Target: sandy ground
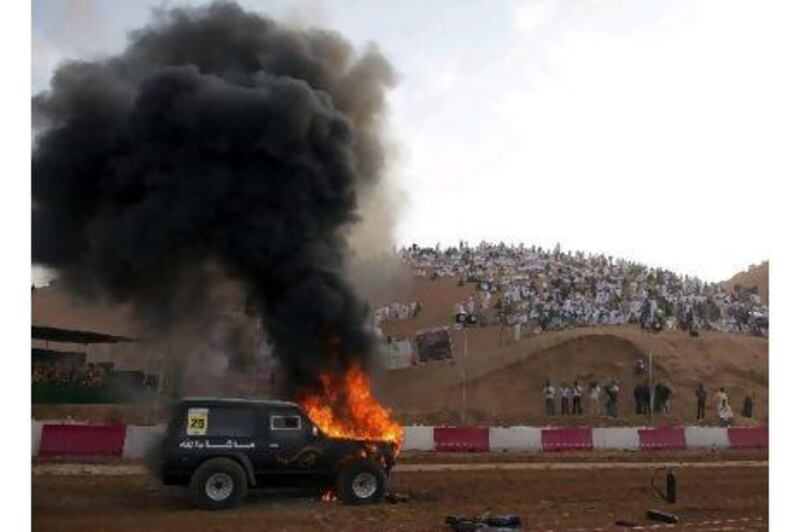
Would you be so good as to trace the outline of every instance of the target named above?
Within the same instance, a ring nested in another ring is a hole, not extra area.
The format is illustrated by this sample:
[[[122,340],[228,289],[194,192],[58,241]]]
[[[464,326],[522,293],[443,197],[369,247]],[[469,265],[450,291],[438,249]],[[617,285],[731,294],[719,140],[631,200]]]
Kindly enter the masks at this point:
[[[647,508],[658,507],[680,515],[682,530],[760,530],[768,527],[768,470],[765,452],[721,455],[704,460],[702,456],[652,453],[650,462],[620,455],[612,461],[572,461],[569,456],[556,457],[550,462],[505,462],[506,468],[479,469],[492,463],[471,461],[467,456],[459,463],[425,463],[419,460],[406,460],[391,477],[390,488],[410,496],[410,502],[357,508],[322,502],[307,493],[251,491],[242,507],[232,511],[214,513],[197,510],[191,506],[183,489],[162,487],[157,481],[136,471],[125,475],[55,474],[40,471],[33,476],[33,529],[45,531],[89,530],[121,532],[139,530],[228,530],[445,531],[444,519],[447,514],[476,515],[487,512],[520,514],[526,530],[580,531],[613,529],[617,519],[633,520],[653,531],[666,527],[644,519]],[[672,506],[660,501],[650,488],[651,476],[663,463],[677,463],[678,503]],[[39,467],[70,464],[40,464]]]

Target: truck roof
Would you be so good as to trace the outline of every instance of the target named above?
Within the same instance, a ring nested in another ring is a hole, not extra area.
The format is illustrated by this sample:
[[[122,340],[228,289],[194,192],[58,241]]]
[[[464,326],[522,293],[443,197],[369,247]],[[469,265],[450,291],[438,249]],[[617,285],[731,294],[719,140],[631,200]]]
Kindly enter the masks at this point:
[[[215,404],[220,404],[238,406],[282,407],[290,407],[299,408],[298,404],[282,400],[266,399],[241,398],[223,397],[186,397],[177,401],[178,405],[196,404],[200,405]]]

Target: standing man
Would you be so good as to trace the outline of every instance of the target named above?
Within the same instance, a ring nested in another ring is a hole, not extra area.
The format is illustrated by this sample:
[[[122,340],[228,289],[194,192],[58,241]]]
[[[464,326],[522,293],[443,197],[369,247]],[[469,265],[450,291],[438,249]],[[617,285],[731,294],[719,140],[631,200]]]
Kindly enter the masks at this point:
[[[561,402],[561,415],[569,415],[570,411],[571,388],[565,383],[562,383],[560,390]]]
[[[663,384],[663,395],[664,393],[663,402],[663,409],[664,413],[670,413],[670,400],[674,394],[673,390],[672,390],[668,384]]]
[[[664,405],[666,397],[666,388],[659,380],[656,384],[653,391],[654,395],[654,413],[659,414],[663,413],[664,409]]]
[[[555,411],[554,400],[556,392],[555,388],[547,379],[543,390],[543,394],[545,398],[546,414],[548,416],[555,416]]]
[[[744,399],[743,412],[742,411],[743,417],[749,418],[753,418],[753,400],[750,394],[747,394]]]
[[[697,388],[695,392],[696,397],[697,401],[697,410],[696,419],[701,420],[705,419],[705,405],[707,394],[706,390],[704,388],[702,383],[700,383]]]
[[[717,408],[719,414],[721,412],[728,407],[728,396],[723,386],[719,390],[716,394],[717,404]]]
[[[726,401],[723,406],[720,407],[718,413],[720,420],[720,426],[727,427],[731,426],[733,422],[733,412],[730,404]]]
[[[607,415],[611,417],[617,417],[618,413],[617,408],[617,403],[619,388],[615,380],[613,378],[606,387],[606,393],[608,398],[607,403]]]
[[[591,413],[594,415],[598,415],[601,413],[600,402],[600,394],[601,390],[599,384],[596,382],[592,382],[590,386],[589,396],[591,403]]]
[[[582,389],[577,380],[575,380],[572,389],[572,415],[582,415],[582,406],[581,401],[582,393]]]
[[[643,385],[640,383],[634,387],[635,411],[636,415],[641,415],[643,412],[643,396],[642,391]]]

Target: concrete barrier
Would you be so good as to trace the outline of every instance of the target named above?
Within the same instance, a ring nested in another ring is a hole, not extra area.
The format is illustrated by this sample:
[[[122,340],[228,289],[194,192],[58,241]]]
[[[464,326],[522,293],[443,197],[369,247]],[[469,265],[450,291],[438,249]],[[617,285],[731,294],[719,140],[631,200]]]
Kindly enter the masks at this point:
[[[89,425],[67,424],[57,425],[47,424],[43,426],[38,452],[39,456],[77,456],[81,457],[96,456],[121,456],[125,441],[126,425]]]
[[[122,455],[124,458],[137,459],[144,458],[152,446],[157,445],[161,437],[165,433],[166,425],[146,426],[139,426],[129,425],[126,429],[126,435]]]
[[[35,420],[32,420],[32,437],[31,441],[32,449],[32,456],[37,456],[39,451],[43,423]]]
[[[768,427],[732,427],[728,429],[728,437],[732,448],[768,448],[769,442]]]
[[[404,440],[401,449],[404,450],[427,451],[431,451],[435,450],[434,433],[434,428],[430,426],[404,426]]]
[[[639,444],[638,428],[632,427],[613,427],[609,428],[596,428],[592,429],[592,438],[594,449],[638,450]]]
[[[682,449],[687,447],[700,448],[764,448],[768,446],[768,431],[767,427],[735,428],[705,427],[630,427],[579,428],[514,426],[510,427],[439,427],[414,425],[406,427],[402,450],[451,452],[522,451],[553,451],[607,449],[625,450]],[[165,431],[165,425],[148,426],[94,425],[72,421],[32,421],[31,446],[33,456],[61,455],[86,456],[101,454],[120,456],[130,459],[142,459]]]
[[[685,432],[683,427],[654,427],[650,428],[642,428],[638,430],[640,448],[643,450],[674,450],[685,449],[687,446]]]
[[[578,427],[576,428],[550,428],[542,429],[542,447],[544,452],[579,451],[585,451],[592,450],[593,444],[592,429],[587,427]]]
[[[690,426],[685,428],[686,445],[690,448],[729,448],[728,429],[721,427],[698,427]]]
[[[491,427],[489,430],[489,446],[491,451],[542,451],[541,429],[534,427],[516,426],[514,427]]]
[[[435,450],[442,452],[487,452],[490,450],[489,443],[489,430],[485,427],[434,427],[434,436]]]

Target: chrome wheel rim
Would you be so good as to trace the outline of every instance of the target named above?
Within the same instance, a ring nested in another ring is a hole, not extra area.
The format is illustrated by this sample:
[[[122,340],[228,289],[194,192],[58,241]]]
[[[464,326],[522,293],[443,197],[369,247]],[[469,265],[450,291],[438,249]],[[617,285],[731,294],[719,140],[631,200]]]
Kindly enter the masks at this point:
[[[371,497],[377,490],[377,479],[373,474],[366,472],[362,472],[355,476],[352,483],[353,491],[358,498],[363,499]]]
[[[209,476],[205,484],[205,494],[211,499],[216,502],[220,502],[225,500],[230,497],[234,489],[234,482],[232,477],[226,473],[217,472]]]

